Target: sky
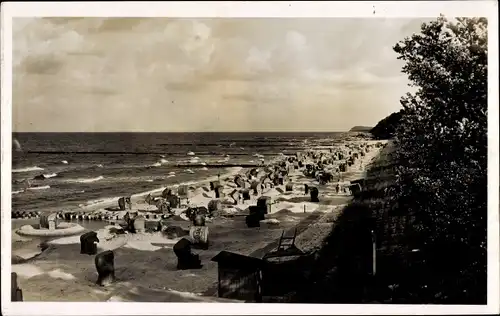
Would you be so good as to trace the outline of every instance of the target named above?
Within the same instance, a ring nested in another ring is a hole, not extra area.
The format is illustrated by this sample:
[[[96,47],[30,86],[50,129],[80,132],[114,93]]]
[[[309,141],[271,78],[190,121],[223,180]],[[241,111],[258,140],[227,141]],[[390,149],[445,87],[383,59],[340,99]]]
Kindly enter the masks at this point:
[[[194,19],[162,18],[13,18],[13,132],[111,132],[115,131],[144,132],[259,131],[345,131],[356,125],[374,126],[379,120],[400,109],[399,98],[409,90],[407,76],[401,73],[402,62],[392,48],[396,43],[420,29],[422,19],[344,18],[229,18]]]

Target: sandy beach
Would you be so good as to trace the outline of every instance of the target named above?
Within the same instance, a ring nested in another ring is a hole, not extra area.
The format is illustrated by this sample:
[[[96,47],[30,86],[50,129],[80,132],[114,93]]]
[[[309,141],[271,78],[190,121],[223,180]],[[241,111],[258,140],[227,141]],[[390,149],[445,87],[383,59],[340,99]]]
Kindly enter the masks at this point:
[[[286,193],[285,184],[262,189],[257,197],[252,194],[250,200],[231,205],[224,203],[219,215],[207,220],[211,245],[208,250],[193,250],[200,255],[203,268],[191,270],[176,270],[177,258],[171,247],[184,236],[169,238],[160,232],[153,232],[118,234],[113,233],[113,229],[121,228],[118,224],[127,211],[106,211],[106,207],[118,205],[109,201],[86,210],[88,214],[100,214],[109,216],[110,220],[99,222],[101,226],[96,231],[99,239],[98,251],[113,250],[115,255],[115,266],[116,282],[106,287],[96,286],[97,274],[93,256],[80,254],[80,235],[49,239],[42,251],[35,240],[28,242],[29,238],[16,233],[24,224],[38,223],[35,219],[16,223],[12,233],[13,239],[12,255],[19,263],[12,265],[12,272],[18,273],[18,284],[23,291],[24,301],[200,301],[207,302],[224,300],[214,297],[217,279],[217,264],[209,260],[223,250],[260,258],[267,252],[273,250],[282,232],[298,227],[296,246],[306,252],[311,252],[320,247],[324,239],[335,223],[335,219],[352,197],[351,193],[337,192],[336,187],[340,184],[348,185],[351,180],[363,178],[370,163],[378,154],[380,148],[376,146],[380,141],[361,140],[346,142],[331,149],[308,149],[309,155],[303,156],[304,166],[298,169],[289,168],[288,183],[293,183],[293,190]],[[333,171],[333,180],[322,185],[315,179],[304,175],[305,165],[314,161],[313,157],[321,153],[327,157],[333,152],[341,151],[345,153],[343,159],[326,165],[325,170],[335,170],[336,166],[359,150],[365,150],[342,175],[340,180]],[[271,211],[257,228],[247,228],[245,221],[249,205],[255,205],[258,196],[269,196],[272,202]],[[190,206],[207,206],[209,202],[215,199],[214,192],[209,189],[209,181],[218,180],[217,176],[189,185],[188,201]],[[160,219],[153,219],[155,207],[144,202],[145,194],[132,195],[132,209],[150,217],[146,222],[146,227],[154,227]],[[228,199],[229,194],[237,188],[233,178],[238,174],[244,176],[246,169],[234,168],[220,175],[224,196],[220,200]],[[183,213],[188,206],[173,209],[175,215],[165,220],[169,226],[178,226],[188,231],[191,223]],[[319,189],[319,202],[310,202],[310,194],[304,194],[304,183]],[[268,165],[276,165],[288,157],[284,157]],[[162,190],[156,190],[152,195],[159,195]],[[258,173],[263,172],[265,168],[260,168]],[[174,191],[178,186],[170,186]]]

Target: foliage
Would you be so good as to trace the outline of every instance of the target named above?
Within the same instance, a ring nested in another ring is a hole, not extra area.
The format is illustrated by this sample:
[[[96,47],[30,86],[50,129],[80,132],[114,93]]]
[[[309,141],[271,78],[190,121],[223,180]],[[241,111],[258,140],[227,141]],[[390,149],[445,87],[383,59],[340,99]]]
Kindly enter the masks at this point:
[[[390,139],[394,137],[396,130],[400,123],[401,119],[403,115],[403,111],[401,109],[400,111],[393,113],[387,117],[378,122],[376,126],[371,129],[370,132],[374,137],[376,139]]]
[[[486,295],[487,160],[487,20],[483,18],[459,18],[451,22],[442,16],[435,21],[422,24],[421,31],[395,45],[394,49],[405,63],[402,71],[407,74],[416,92],[402,97],[404,112],[395,137],[397,148],[396,158],[400,164],[397,171],[397,183],[392,192],[399,207],[415,215],[420,224],[419,229],[422,240],[422,250],[427,254],[428,278],[423,278],[426,287],[434,290],[437,298],[445,302],[473,303],[484,302]]]

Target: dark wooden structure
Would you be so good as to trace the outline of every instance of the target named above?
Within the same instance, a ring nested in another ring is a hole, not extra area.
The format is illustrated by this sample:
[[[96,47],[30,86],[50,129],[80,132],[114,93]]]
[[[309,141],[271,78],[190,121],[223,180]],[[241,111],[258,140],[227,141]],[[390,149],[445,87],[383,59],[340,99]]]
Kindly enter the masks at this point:
[[[169,187],[165,188],[162,192],[161,196],[164,198],[167,198],[165,197],[173,195],[172,192],[171,188],[167,188]]]
[[[114,257],[114,251],[108,250],[95,255],[95,263],[96,269],[98,273],[98,279],[96,283],[101,286],[105,286],[110,284],[114,282],[115,280]]]
[[[314,187],[311,187],[309,191],[310,191],[310,196],[311,202],[319,202],[319,193],[318,188]]]
[[[119,197],[118,203],[120,210],[132,209],[131,208],[132,204],[131,203],[131,197],[121,197],[120,199]]]
[[[195,254],[191,252],[192,242],[184,237],[174,245],[173,250],[176,255],[178,259],[177,269],[181,270],[192,269],[200,269],[202,266],[201,261],[198,254]]]
[[[173,194],[169,194],[171,195],[167,195],[165,198],[169,204],[171,208],[176,208],[180,206],[180,199],[177,195]]]
[[[222,187],[222,183],[221,185],[220,181],[213,181],[211,182],[210,183],[210,191],[213,191],[220,187]]]
[[[218,297],[225,298],[243,300],[247,302],[262,302],[261,287],[261,272],[264,262],[260,259],[226,251],[222,251],[210,260],[218,263]]]
[[[23,301],[23,297],[22,290],[18,287],[17,278],[17,273],[13,272],[11,274],[11,301],[14,302],[21,302]]]
[[[253,205],[249,206],[249,215],[253,215],[255,216],[260,220],[264,220],[265,218],[265,214],[267,213],[267,209],[256,205]]]
[[[222,203],[220,200],[214,199],[216,200],[212,200],[208,203],[208,207],[207,209],[210,215],[211,214],[222,210]]]
[[[248,189],[243,189],[241,193],[242,193],[242,197],[243,201],[249,200],[251,199],[250,194],[250,190]]]
[[[233,198],[234,202],[232,203],[235,205],[237,205],[240,199],[240,195],[241,196],[239,191],[237,190],[233,190],[229,195]]]
[[[234,181],[238,188],[245,188],[245,184],[244,181],[240,175],[237,175],[234,179]]]
[[[192,241],[192,247],[198,249],[208,250],[209,246],[209,228],[206,226],[193,226],[195,225],[191,226],[189,231],[189,235]]]
[[[130,232],[135,233],[134,222],[135,218],[138,216],[138,212],[128,212],[124,215],[123,220],[125,221],[126,225],[126,229]]]
[[[248,215],[246,216],[245,221],[248,228],[253,228],[260,227],[260,221],[261,216],[259,214],[253,213],[255,214]]]
[[[260,208],[265,209],[265,210],[264,214],[268,214],[271,213],[272,202],[270,197],[268,196],[262,196],[257,199],[257,206]]]
[[[97,244],[99,240],[97,236],[97,232],[91,231],[80,236],[81,250],[81,254],[93,255],[97,254]]]
[[[43,229],[56,230],[59,222],[59,221],[56,213],[43,213],[45,214],[41,214],[39,222],[40,224],[40,228]]]

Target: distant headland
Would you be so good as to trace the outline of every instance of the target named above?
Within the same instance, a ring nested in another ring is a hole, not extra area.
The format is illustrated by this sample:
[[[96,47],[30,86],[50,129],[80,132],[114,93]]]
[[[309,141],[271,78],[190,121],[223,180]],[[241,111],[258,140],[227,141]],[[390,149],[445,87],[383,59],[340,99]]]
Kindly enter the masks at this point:
[[[350,132],[370,132],[370,130],[374,127],[362,126],[356,126],[352,127],[349,131]]]

